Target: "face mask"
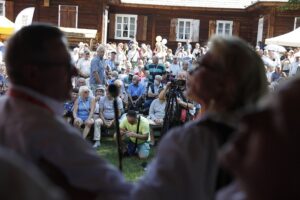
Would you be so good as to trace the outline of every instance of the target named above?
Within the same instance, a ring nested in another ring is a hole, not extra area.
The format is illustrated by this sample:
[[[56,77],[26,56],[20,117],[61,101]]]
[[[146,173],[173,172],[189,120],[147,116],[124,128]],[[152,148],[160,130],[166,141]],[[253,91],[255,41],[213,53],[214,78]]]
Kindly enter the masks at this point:
[[[161,84],[158,82],[160,81],[155,80],[154,79],[154,84],[157,85]]]

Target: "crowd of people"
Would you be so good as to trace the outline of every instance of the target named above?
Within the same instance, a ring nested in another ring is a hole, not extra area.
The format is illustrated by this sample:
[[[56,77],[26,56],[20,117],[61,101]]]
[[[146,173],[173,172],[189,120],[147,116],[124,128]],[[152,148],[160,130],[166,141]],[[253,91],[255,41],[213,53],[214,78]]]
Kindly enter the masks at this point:
[[[293,77],[297,74],[300,73],[300,49],[298,48],[291,48],[282,52],[278,52],[275,50],[260,49],[257,45],[256,50],[257,52],[260,56],[264,63],[266,70],[266,74],[269,85],[270,90],[272,91],[276,90],[276,89],[280,83],[281,82],[288,79],[288,78]]]
[[[203,49],[198,45],[199,52],[194,56],[189,41],[183,46],[179,44],[179,53],[171,58],[166,56],[172,54],[163,44],[158,42],[152,56],[144,58],[129,51],[142,52],[142,47],[152,48],[142,44],[140,49],[136,42],[132,41],[127,44],[129,49],[121,61],[116,59],[120,56],[120,49],[111,49],[115,44],[98,46],[94,56],[84,43],[70,55],[62,32],[57,28],[47,25],[32,25],[23,28],[13,36],[8,44],[5,61],[9,82],[7,94],[0,99],[0,146],[13,151],[22,159],[34,165],[54,186],[59,188],[71,199],[161,199],[239,199],[273,200],[286,199],[299,199],[298,181],[300,177],[299,170],[299,139],[297,119],[299,103],[299,79],[297,75],[299,64],[299,50],[295,49],[292,57],[288,54],[287,59],[293,59],[289,68],[284,65],[286,57],[279,57],[273,52],[264,55],[260,49],[256,50],[242,40],[235,37],[222,38],[216,36],[210,39],[209,47]],[[102,133],[120,122],[120,130],[125,146],[123,154],[137,155],[142,159],[149,156],[150,143],[154,139],[151,135],[151,125],[158,126],[165,125],[166,120],[176,124],[169,124],[172,128],[164,136],[160,142],[154,158],[144,176],[135,184],[126,182],[122,174],[99,156],[89,143],[84,140],[93,130],[94,149],[99,147]],[[283,71],[289,69],[288,72],[280,73],[279,79],[292,79],[277,87],[270,87],[275,80],[267,78],[273,63]],[[44,193],[45,199],[56,199],[37,187],[28,188],[31,194],[38,193],[40,198]],[[107,90],[109,84],[113,84],[121,91],[116,98]],[[2,74],[4,86],[8,81],[3,69]],[[114,97],[117,103],[116,117],[113,106]],[[61,109],[63,102],[72,99],[64,104],[64,114]],[[180,53],[187,55],[188,59],[179,56]],[[64,199],[57,192],[57,199]]]
[[[113,99],[106,88],[111,84],[117,85],[120,91],[120,95],[117,99],[118,105],[120,123],[127,120],[124,114],[130,111],[135,111],[147,119],[147,130],[143,133],[150,136],[141,141],[147,146],[147,152],[142,155],[148,155],[150,146],[155,144],[154,132],[161,132],[163,128],[167,101],[170,90],[175,87],[181,95],[176,95],[176,103],[173,105],[176,110],[172,124],[168,124],[168,128],[185,123],[195,117],[200,105],[190,101],[185,96],[185,83],[189,72],[195,67],[195,63],[198,58],[206,52],[207,48],[202,47],[197,43],[193,50],[189,40],[185,45],[179,43],[174,55],[159,38],[153,51],[150,46],[145,44],[140,45],[134,40],[126,43],[98,45],[95,52],[92,52],[90,47],[86,44],[80,43],[71,53],[73,60],[78,71],[78,76],[73,78],[73,91],[72,100],[65,104],[65,116],[69,122],[82,131],[83,137],[86,138],[90,132],[93,133],[94,147],[99,149],[101,136],[114,127],[115,123],[115,119],[113,107]],[[179,87],[175,84],[177,80],[183,80],[183,85]],[[135,136],[127,136],[133,141]],[[183,111],[186,111],[185,116],[182,116]],[[137,147],[137,151],[141,148]]]

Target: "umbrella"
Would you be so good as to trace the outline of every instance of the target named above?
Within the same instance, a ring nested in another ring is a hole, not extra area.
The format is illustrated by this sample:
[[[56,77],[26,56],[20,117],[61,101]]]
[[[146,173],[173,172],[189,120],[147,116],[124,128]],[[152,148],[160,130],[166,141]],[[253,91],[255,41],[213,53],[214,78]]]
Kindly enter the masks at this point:
[[[267,50],[274,51],[282,53],[282,52],[286,52],[286,49],[282,46],[274,44],[270,44],[264,47],[266,48],[263,49]]]
[[[8,19],[6,17],[0,16],[0,38],[5,39],[11,35],[13,34],[14,30],[14,23],[12,22]]]

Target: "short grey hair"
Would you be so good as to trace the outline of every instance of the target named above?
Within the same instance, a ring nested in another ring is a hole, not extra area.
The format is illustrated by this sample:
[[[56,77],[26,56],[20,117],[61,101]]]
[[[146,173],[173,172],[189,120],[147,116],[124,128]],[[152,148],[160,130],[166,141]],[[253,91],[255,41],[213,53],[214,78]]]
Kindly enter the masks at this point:
[[[119,71],[115,71],[115,70],[111,72],[111,76],[117,78],[118,78],[119,73],[117,72]]]
[[[101,44],[101,45],[98,46],[97,51],[98,52],[102,50],[105,51],[105,46]]]
[[[156,75],[155,78],[156,79],[162,80],[162,76],[158,75]]]

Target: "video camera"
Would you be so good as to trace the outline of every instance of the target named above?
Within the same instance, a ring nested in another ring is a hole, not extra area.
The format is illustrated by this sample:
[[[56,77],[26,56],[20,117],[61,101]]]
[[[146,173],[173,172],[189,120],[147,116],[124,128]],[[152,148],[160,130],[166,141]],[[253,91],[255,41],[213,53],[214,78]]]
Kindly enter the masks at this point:
[[[186,81],[184,80],[180,80],[176,79],[174,75],[168,74],[167,77],[167,82],[171,82],[171,89],[175,89],[173,88],[179,89],[184,88],[186,85]]]

